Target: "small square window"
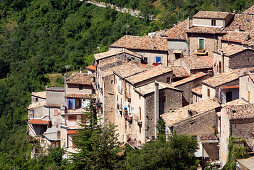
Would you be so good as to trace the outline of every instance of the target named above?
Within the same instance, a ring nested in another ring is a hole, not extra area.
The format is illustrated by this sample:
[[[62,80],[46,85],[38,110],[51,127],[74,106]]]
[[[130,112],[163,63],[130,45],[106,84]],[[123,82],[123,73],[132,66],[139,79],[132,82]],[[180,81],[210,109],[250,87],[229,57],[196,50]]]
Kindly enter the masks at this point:
[[[146,57],[143,58],[143,63],[146,64],[148,63],[148,58]]]
[[[79,90],[83,90],[83,85],[79,85]]]
[[[216,26],[216,20],[211,20],[211,24],[212,26]]]
[[[207,96],[210,97],[210,89],[207,89]]]

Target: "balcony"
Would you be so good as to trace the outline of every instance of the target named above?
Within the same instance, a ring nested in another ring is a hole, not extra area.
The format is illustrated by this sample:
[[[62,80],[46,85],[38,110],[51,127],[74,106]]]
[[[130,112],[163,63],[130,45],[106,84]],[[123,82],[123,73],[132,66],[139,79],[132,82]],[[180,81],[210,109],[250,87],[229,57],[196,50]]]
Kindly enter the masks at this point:
[[[131,122],[133,117],[132,113],[131,115],[127,114],[124,114],[124,118],[128,121]]]
[[[204,49],[197,49],[197,51],[193,54],[200,56],[208,55],[208,52]]]

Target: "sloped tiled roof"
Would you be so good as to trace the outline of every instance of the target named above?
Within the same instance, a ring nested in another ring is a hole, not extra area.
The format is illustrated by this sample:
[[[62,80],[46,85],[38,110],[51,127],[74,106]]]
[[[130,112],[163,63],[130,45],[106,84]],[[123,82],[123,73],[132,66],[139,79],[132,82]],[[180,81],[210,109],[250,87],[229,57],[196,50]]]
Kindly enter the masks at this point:
[[[168,66],[173,70],[173,74],[176,75],[174,76],[179,78],[188,77],[189,75],[185,69],[183,68],[185,67],[179,66]]]
[[[148,70],[138,74],[131,76],[126,79],[127,81],[133,84],[147,80],[151,78],[153,78],[169,72],[172,72],[172,69],[171,68],[160,65],[158,66],[152,67],[152,68]]]
[[[194,15],[193,18],[198,18],[213,19],[224,19],[229,15],[231,14],[232,15],[230,12],[225,12],[209,11],[200,11]]]
[[[212,77],[209,78],[203,81],[203,83],[213,87],[217,87],[224,84],[232,81],[235,80],[239,79],[241,72],[238,70],[233,70],[233,71],[221,73]]]
[[[106,52],[95,54],[94,53],[94,58],[97,60],[99,60],[113,56],[118,55],[124,53],[131,55],[138,58],[142,58],[141,56],[129,50],[125,49],[120,49],[118,50],[110,50]]]
[[[38,97],[41,98],[46,99],[46,91],[42,91],[40,92],[32,92],[32,96]]]
[[[222,38],[223,41],[234,42],[238,43],[242,43],[247,40],[248,40],[249,36],[249,32],[244,32],[232,31],[228,31],[227,34],[225,34]]]
[[[28,109],[32,109],[44,106],[46,105],[46,100],[41,102],[36,102],[29,105],[28,108]]]
[[[136,88],[135,87],[135,91],[143,95],[144,95],[154,92],[155,88],[155,83],[153,82],[151,83],[150,83],[146,85]],[[160,82],[158,82],[159,84],[159,89],[166,89],[166,88],[174,90],[181,92],[182,92],[181,90],[174,87],[169,84]]]
[[[91,85],[92,83],[92,79],[93,75],[89,74],[89,75],[82,73],[72,73],[72,74],[68,79],[67,77],[66,83],[69,84],[78,84],[87,85]]]
[[[187,35],[186,33],[187,29],[187,25],[188,19],[187,19],[183,21],[171,28],[166,30],[163,34],[162,32],[162,36],[166,36],[169,38],[167,39],[180,40],[187,40]]]
[[[224,31],[233,31],[237,30],[242,31],[249,32],[253,30],[254,20],[254,19],[251,15],[239,14],[235,14],[233,18],[231,23],[229,23],[229,25],[225,27]]]
[[[199,78],[203,77],[207,75],[207,73],[199,72],[198,73],[190,75],[190,76],[181,80],[171,83],[171,84],[173,87],[177,87],[178,86],[189,82]]]
[[[254,5],[244,11],[243,13],[246,14],[252,14],[253,16],[254,12]]]
[[[252,104],[246,104],[244,105],[231,105],[226,107],[228,115],[229,115],[230,120],[239,119],[243,119],[254,118],[254,105]]]
[[[190,56],[188,57],[184,57],[183,59],[190,67],[190,69],[205,69],[209,68],[208,69],[213,67],[213,57],[211,56]]]
[[[124,64],[118,67],[116,68],[118,69],[114,69],[114,73],[122,78],[126,78],[133,75],[143,72],[151,68],[152,67],[143,64],[131,62],[126,63],[128,64]]]
[[[200,90],[202,90],[202,86],[198,86],[194,88],[193,87],[192,92],[201,96],[202,95],[202,91]]]
[[[192,104],[186,106],[178,109],[173,112],[174,113],[169,112],[162,115],[161,116],[165,122],[166,126],[170,127],[182,121],[195,116],[209,111],[214,109],[218,107],[220,107],[220,103],[217,100],[213,99],[209,99],[207,100],[202,100],[199,102]],[[188,112],[196,113],[192,116],[188,116]]]
[[[202,33],[209,34],[217,34],[224,33],[223,31],[222,33],[223,29],[223,28],[216,27],[212,27],[198,26],[191,26],[189,30],[187,30],[187,33],[200,33],[204,34]]]
[[[240,52],[247,49],[247,48],[244,47],[240,45],[236,45],[230,44],[228,45],[223,48],[218,50],[220,52],[222,51],[223,52],[225,56],[230,56]]]
[[[110,47],[114,47],[130,49],[143,50],[162,51],[167,51],[167,39],[165,38],[149,36],[134,36],[126,35],[122,37],[117,41],[111,45],[110,46]]]

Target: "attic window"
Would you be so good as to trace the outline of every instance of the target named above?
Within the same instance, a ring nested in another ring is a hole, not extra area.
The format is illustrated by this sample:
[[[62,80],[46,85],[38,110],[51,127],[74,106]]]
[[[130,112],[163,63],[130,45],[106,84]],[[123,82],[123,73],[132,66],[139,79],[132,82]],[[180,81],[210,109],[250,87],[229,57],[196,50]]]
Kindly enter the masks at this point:
[[[216,26],[216,20],[211,20],[211,24],[212,26]]]

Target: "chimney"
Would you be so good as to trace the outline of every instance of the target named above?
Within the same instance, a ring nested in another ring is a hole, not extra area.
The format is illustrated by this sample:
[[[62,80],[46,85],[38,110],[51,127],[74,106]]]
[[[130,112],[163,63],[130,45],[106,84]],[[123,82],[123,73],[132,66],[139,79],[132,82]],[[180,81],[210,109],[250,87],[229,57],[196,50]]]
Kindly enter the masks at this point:
[[[187,21],[187,30],[191,29],[190,28],[190,20],[188,16]]]
[[[155,86],[154,99],[154,114],[155,118],[154,116],[155,122],[154,122],[155,124],[155,139],[157,139],[157,122],[159,118],[159,84],[156,80],[155,82]]]

